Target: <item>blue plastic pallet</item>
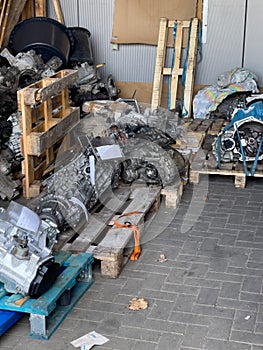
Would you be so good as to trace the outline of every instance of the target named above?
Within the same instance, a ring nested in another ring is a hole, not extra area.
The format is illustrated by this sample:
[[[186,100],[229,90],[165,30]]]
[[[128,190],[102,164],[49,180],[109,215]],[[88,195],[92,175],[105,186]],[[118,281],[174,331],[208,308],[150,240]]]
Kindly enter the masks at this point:
[[[21,318],[23,317],[23,313],[11,311],[0,310],[0,336],[1,336],[13,325]]]
[[[49,290],[36,299],[29,299],[21,306],[15,305],[15,301],[23,297],[18,294],[7,295],[0,286],[0,329],[4,328],[2,334],[18,320],[13,321],[10,315],[2,315],[3,310],[10,312],[14,312],[14,319],[26,313],[30,313],[30,323],[31,331],[30,336],[39,339],[43,339],[47,340],[54,332],[84,293],[88,290],[93,283],[92,270],[93,256],[88,253],[83,253],[76,255],[71,255],[71,253],[62,251],[58,253],[55,258],[61,265],[63,271]],[[70,301],[69,305],[63,306],[59,304],[59,299],[68,291],[70,291]]]

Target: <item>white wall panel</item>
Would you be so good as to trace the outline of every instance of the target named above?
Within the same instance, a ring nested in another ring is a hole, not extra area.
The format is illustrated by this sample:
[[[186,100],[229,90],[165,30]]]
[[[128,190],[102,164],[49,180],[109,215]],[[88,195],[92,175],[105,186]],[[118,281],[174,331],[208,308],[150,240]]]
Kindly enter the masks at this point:
[[[117,50],[113,50],[110,43],[112,30],[114,7],[114,0],[79,0],[79,25],[88,29],[91,33],[91,38],[94,55],[95,63],[106,63],[106,65],[102,72],[105,76],[111,73],[116,81],[135,81],[148,82],[153,80],[155,61],[156,47],[145,45],[119,45]]]
[[[116,81],[145,82],[153,82],[156,53],[156,46],[142,45],[119,45],[118,50],[113,50],[110,43],[112,28],[114,9],[114,0],[61,0],[65,21],[67,26],[80,26],[88,29],[91,33],[91,39],[94,59],[95,63],[106,63],[105,67],[101,69],[101,75],[104,77],[111,73]],[[207,43],[203,45],[203,60],[197,65],[195,83],[209,85],[215,83],[218,75],[235,67],[241,66],[242,62],[244,29],[245,9],[245,4],[246,0],[208,0],[208,20]],[[49,2],[50,16],[55,18],[55,15],[51,0]],[[259,3],[263,0],[247,0]]]
[[[259,79],[259,85],[263,87],[263,50],[262,37],[263,32],[261,26],[263,22],[263,0],[248,0],[247,19],[245,42],[244,63],[244,67],[249,69],[256,73]]]
[[[216,81],[219,74],[230,70],[235,67],[241,67],[242,63],[243,42],[244,32],[245,8],[245,0],[208,0],[208,16],[207,43],[202,45],[203,57],[201,63],[197,65],[196,72],[196,84],[214,84]]]

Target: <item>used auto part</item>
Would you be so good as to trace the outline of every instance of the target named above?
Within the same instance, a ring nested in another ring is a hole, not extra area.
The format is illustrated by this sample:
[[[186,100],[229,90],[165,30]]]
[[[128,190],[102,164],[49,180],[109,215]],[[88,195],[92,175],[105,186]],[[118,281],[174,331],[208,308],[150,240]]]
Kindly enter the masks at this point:
[[[61,23],[53,19],[45,17],[33,17],[20,22],[16,25],[11,33],[8,46],[12,49],[13,53],[16,54],[33,50],[38,54],[40,54],[44,62],[46,62],[55,56],[61,59],[63,63],[63,67],[67,68],[69,56],[74,45],[74,40],[69,30]]]
[[[257,97],[255,97],[256,102],[253,102],[253,99],[249,98],[249,104],[244,108],[240,108],[236,109],[229,124],[219,135],[213,144],[213,152],[218,161],[226,162],[238,160],[243,162],[250,161],[257,161],[263,159],[263,151],[262,147],[263,135],[263,101],[257,101]]]
[[[59,271],[59,264],[55,262],[52,253],[52,249],[55,243],[58,232],[56,225],[49,221],[40,219],[38,215],[29,209],[16,202],[11,202],[6,210],[1,207],[0,214],[0,279],[8,293],[18,293],[36,298],[48,289],[54,282]]]

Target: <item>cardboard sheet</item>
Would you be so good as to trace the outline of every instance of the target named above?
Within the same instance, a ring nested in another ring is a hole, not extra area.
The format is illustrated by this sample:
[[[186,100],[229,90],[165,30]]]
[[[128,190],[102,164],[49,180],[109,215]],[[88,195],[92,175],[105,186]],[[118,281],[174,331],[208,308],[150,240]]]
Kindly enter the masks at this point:
[[[165,17],[171,20],[189,20],[196,16],[197,0],[115,0],[114,11],[114,19],[111,42],[118,44],[142,44],[157,45],[158,39],[160,17]],[[172,46],[173,42],[172,37],[169,41],[169,46]]]

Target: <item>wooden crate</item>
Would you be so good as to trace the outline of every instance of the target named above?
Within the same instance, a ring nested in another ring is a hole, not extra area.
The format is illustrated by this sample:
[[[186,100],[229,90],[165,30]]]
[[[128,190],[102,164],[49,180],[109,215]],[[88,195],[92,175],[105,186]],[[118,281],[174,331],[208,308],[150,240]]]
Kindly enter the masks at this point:
[[[55,249],[59,250],[62,249],[70,252],[74,254],[82,252],[88,252],[93,254],[95,259],[100,261],[102,275],[112,278],[117,278],[123,267],[127,261],[127,257],[131,252],[126,249],[128,247],[133,248],[133,231],[126,228],[118,228],[114,226],[114,220],[122,215],[136,211],[139,213],[120,218],[119,223],[129,221],[138,227],[142,236],[144,231],[159,208],[161,193],[160,187],[141,187],[133,189],[127,186],[113,191],[103,202],[103,207],[99,210],[91,214],[89,221],[79,235],[75,236],[73,231],[66,232],[60,236]]]
[[[21,127],[23,135],[21,139],[22,152],[24,157],[22,165],[22,171],[24,175],[23,184],[23,193],[26,198],[31,198],[36,196],[40,193],[41,187],[41,179],[44,173],[48,172],[48,168],[55,160],[56,154],[59,147],[69,132],[80,120],[80,112],[78,107],[69,107],[68,86],[74,83],[78,78],[78,72],[73,70],[63,70],[50,77],[45,78],[18,91],[18,108],[21,113]]]

